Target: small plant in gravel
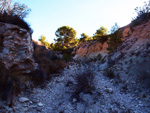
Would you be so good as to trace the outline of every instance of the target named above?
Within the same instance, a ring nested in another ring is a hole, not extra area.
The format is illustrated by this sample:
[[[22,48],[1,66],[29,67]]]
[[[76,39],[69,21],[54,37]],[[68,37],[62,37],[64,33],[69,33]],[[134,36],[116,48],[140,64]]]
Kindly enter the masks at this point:
[[[107,69],[105,75],[110,78],[111,78],[111,79],[115,77],[114,71],[112,69],[108,69],[108,71]]]
[[[79,97],[79,94],[82,92],[86,94],[92,94],[93,90],[95,90],[94,81],[93,82],[94,78],[94,75],[89,68],[87,68],[82,72],[77,73],[77,75],[75,79],[77,83],[75,86],[75,90],[73,95],[72,96],[72,97],[77,99],[78,101]]]
[[[102,59],[102,55],[100,54],[99,54],[92,60],[96,61],[100,61]]]

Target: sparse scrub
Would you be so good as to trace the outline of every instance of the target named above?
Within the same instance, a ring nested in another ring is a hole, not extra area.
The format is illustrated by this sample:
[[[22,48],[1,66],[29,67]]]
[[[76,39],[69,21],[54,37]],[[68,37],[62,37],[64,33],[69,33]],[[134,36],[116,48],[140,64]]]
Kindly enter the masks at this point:
[[[34,70],[32,73],[32,82],[33,82],[35,86],[42,85],[40,86],[44,86],[45,80],[46,82],[47,74],[44,70],[40,69],[36,69],[38,70]]]
[[[136,6],[135,11],[137,15],[138,16],[134,17],[131,23],[132,27],[136,26],[142,23],[147,22],[150,18],[150,1],[147,3],[145,2],[143,7],[137,7]]]
[[[100,54],[98,54],[96,58],[97,60],[101,60],[102,59],[102,55]]]
[[[86,69],[82,72],[83,71],[78,72],[76,78],[75,79],[77,83],[75,86],[75,90],[73,95],[72,96],[73,98],[77,98],[78,101],[79,98],[79,94],[82,92],[86,94],[92,94],[93,90],[95,90],[94,81],[93,82],[94,78],[94,75],[90,70],[89,68],[84,68]]]
[[[5,0],[3,1],[1,1],[0,4],[0,22],[6,23],[13,24],[25,29],[31,33],[31,35],[33,31],[32,30],[27,22],[25,22],[24,18],[28,15],[31,10],[32,9],[30,9],[24,4],[17,3],[11,4],[11,1]]]
[[[105,75],[110,78],[111,78],[111,79],[115,77],[115,75],[112,69],[107,69]]]
[[[120,30],[119,32],[119,25],[118,27],[117,23],[111,28],[111,31],[112,35],[111,33],[110,38],[107,43],[108,43],[108,46],[107,50],[111,52],[112,52],[117,49],[117,48],[122,42],[121,37],[122,39],[122,34]]]
[[[101,61],[102,57],[102,56],[103,55],[99,54],[93,59],[91,60],[95,62],[96,61]]]
[[[25,23],[24,19],[19,18],[21,17],[9,15],[7,13],[1,14],[0,12],[0,22],[6,23],[13,24],[25,29],[31,33],[33,32],[31,28],[30,29],[30,25],[26,22]]]
[[[35,60],[38,64],[40,69],[46,72],[47,76],[47,78],[51,78],[50,74],[57,73],[66,66],[66,65],[65,61],[64,61],[58,57],[55,53],[56,52],[50,51],[52,50],[47,49],[43,46],[39,46],[34,43],[34,52],[33,56],[35,59]]]
[[[67,62],[69,62],[71,60],[71,56],[67,54],[64,54],[63,56],[63,60]]]
[[[100,36],[97,40],[103,44],[103,43],[107,42],[109,35],[105,35],[107,36]]]

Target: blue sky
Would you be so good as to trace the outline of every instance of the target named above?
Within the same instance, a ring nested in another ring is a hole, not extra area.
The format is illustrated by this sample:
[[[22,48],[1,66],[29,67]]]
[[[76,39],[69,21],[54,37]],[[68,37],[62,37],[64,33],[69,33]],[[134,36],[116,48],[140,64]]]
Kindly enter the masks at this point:
[[[81,37],[80,36],[81,33],[85,33],[90,36],[92,36],[96,31],[98,29],[102,26],[103,26],[109,29],[113,26],[116,21],[120,27],[124,26],[130,23],[132,18],[134,15],[134,8],[138,6],[142,6],[145,0],[13,0],[14,2],[18,2],[26,4],[32,10],[26,19],[26,20],[31,26],[31,27],[34,31],[32,37],[34,40],[38,40],[41,35],[47,36],[46,37],[49,42],[54,42],[55,35],[55,31],[60,27],[66,25],[64,26],[69,26],[74,28],[77,32],[77,37]]]

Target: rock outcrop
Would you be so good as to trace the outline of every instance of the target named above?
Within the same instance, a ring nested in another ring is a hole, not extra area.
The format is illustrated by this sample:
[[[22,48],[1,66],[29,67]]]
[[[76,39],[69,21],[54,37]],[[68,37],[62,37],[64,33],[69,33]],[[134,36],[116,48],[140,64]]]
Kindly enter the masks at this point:
[[[103,44],[97,41],[92,41],[94,42],[90,42],[84,43],[79,45],[74,49],[73,54],[75,54],[74,60],[75,59],[80,59],[81,57],[81,59],[85,57],[88,58],[92,59],[96,57],[97,55],[102,54],[103,56],[107,54],[108,53],[107,48],[108,47],[107,43],[105,43]]]
[[[122,53],[126,54],[127,52],[129,53],[138,51],[142,51],[143,48],[143,51],[146,45],[146,48],[150,47],[148,46],[150,42],[150,21],[148,22],[132,28],[130,24],[126,26],[119,29],[122,34],[122,40],[123,42],[119,48],[118,46],[117,53],[115,52],[113,53],[116,58],[118,52],[118,54]],[[106,41],[104,44],[103,44],[97,41],[95,41],[91,42],[83,43],[79,45],[74,49],[73,54],[75,54],[75,59],[79,59],[83,57],[89,58],[93,58],[100,54],[103,56],[107,55],[108,52],[107,49],[108,46]],[[143,46],[144,44],[145,46]]]
[[[121,61],[127,59],[125,60],[129,59],[128,60],[130,59],[135,60],[139,58],[139,60],[142,60],[149,57],[150,55],[150,21],[146,23],[132,28],[128,26],[127,26],[121,29],[123,29],[123,36],[124,42],[118,47],[116,51],[114,51],[111,55],[110,53],[111,58],[110,56],[109,58],[114,60],[118,62],[119,62],[120,59]]]
[[[31,38],[31,34],[26,30],[19,27],[15,25],[3,23],[0,22],[0,61],[5,69],[11,71],[8,73],[16,76],[25,75],[26,75],[30,74],[34,68],[34,64],[33,53],[33,46]],[[2,68],[1,70],[3,70]]]

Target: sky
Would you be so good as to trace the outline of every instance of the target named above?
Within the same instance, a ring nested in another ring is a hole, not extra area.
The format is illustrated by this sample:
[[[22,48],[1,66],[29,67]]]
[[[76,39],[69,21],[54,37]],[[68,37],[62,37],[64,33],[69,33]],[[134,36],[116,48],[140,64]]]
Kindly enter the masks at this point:
[[[55,33],[58,28],[62,26],[69,26],[73,28],[77,31],[77,37],[79,38],[81,33],[85,33],[90,36],[94,36],[93,35],[96,31],[98,29],[102,26],[106,27],[109,30],[117,21],[117,24],[121,27],[125,26],[125,25],[129,24],[134,16],[134,9],[138,6],[143,6],[145,0],[13,0],[13,2],[19,2],[27,5],[31,10],[30,14],[25,19],[31,26],[33,30],[32,39],[37,41],[40,37],[42,35],[46,36],[46,38],[50,43],[54,42],[54,38],[56,38]]]

